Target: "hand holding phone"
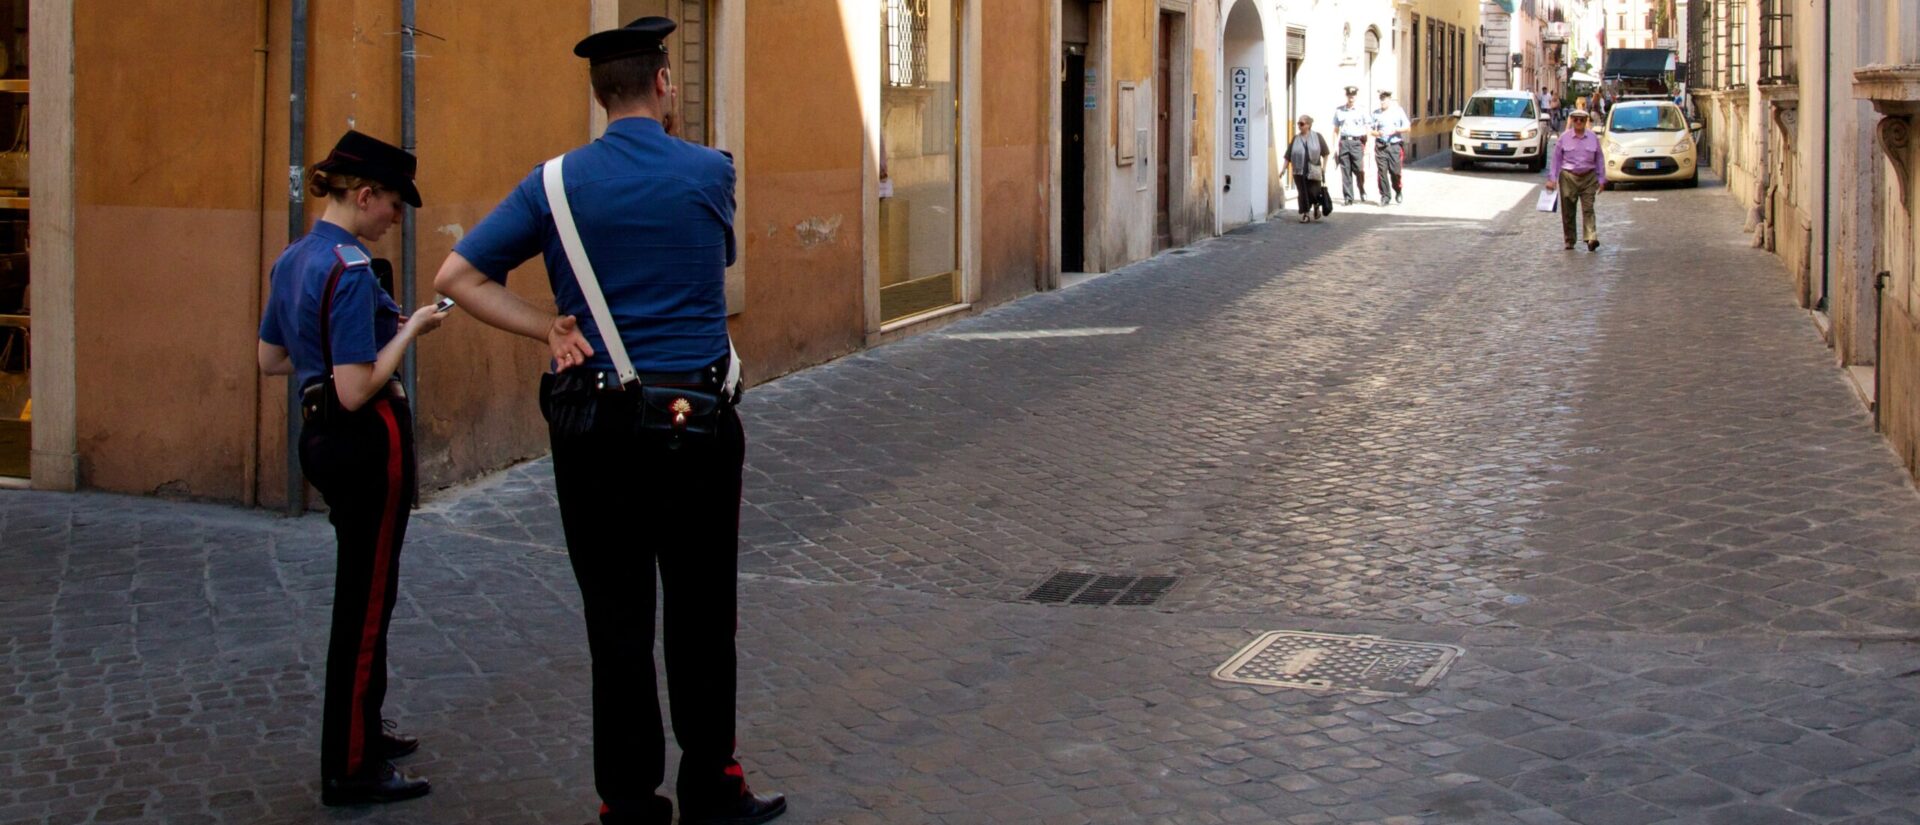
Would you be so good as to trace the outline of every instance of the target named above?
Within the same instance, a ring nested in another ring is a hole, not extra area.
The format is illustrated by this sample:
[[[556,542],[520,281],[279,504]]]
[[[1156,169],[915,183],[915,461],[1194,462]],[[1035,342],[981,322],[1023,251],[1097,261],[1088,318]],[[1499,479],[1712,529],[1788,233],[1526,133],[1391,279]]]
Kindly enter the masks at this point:
[[[434,312],[447,312],[455,306],[455,302],[452,298],[442,297],[434,304]]]

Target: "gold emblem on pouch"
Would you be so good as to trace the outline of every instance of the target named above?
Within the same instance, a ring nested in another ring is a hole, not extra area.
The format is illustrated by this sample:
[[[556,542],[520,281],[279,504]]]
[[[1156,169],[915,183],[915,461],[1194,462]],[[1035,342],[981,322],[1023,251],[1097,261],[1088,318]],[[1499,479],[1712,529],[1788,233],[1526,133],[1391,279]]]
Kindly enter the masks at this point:
[[[687,420],[687,416],[692,412],[692,405],[686,398],[675,398],[670,405],[670,409],[674,414],[674,422],[675,426],[684,426]]]

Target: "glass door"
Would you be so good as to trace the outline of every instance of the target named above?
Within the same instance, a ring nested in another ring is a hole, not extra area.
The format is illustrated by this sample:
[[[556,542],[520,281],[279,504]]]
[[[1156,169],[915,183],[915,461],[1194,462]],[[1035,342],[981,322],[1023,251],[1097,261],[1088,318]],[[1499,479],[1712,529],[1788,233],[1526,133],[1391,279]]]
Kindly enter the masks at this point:
[[[879,187],[880,301],[882,323],[900,320],[959,302],[958,243],[959,212],[957,6],[954,0],[885,0],[883,26],[885,66],[882,94],[881,162]]]

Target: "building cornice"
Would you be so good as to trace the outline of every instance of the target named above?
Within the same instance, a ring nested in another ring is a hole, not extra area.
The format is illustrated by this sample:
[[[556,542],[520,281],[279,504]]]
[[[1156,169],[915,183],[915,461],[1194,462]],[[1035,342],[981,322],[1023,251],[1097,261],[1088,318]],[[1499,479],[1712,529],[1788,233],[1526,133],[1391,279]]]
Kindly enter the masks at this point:
[[[1873,65],[1860,68],[1854,72],[1854,98],[1872,101],[1882,115],[1910,117],[1920,111],[1920,64],[1900,65]]]
[[[1920,64],[1874,65],[1861,68],[1854,73],[1854,98],[1870,101],[1882,117],[1875,130],[1877,141],[1883,153],[1894,166],[1903,202],[1911,203],[1912,175],[1911,160],[1913,120],[1920,112]]]
[[[1781,107],[1796,107],[1800,98],[1800,89],[1797,83],[1771,83],[1758,85],[1758,89],[1763,100]]]

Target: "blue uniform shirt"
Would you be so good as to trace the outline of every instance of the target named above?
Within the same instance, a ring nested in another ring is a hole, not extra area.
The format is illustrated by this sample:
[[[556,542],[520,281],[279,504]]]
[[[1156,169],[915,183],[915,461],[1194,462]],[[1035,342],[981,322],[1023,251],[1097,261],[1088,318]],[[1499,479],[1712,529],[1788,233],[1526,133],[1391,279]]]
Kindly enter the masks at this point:
[[[301,387],[326,375],[326,368],[320,333],[320,303],[330,275],[338,260],[334,247],[349,244],[364,253],[366,249],[350,231],[322,220],[316,222],[310,233],[289,246],[276,261],[271,273],[271,289],[258,337],[266,343],[286,348],[295,369],[295,379]],[[331,354],[335,364],[370,364],[376,360],[378,352],[396,336],[401,308],[379,284],[371,268],[362,266],[347,268],[335,288],[329,324]]]
[[[612,122],[600,139],[567,154],[563,172],[568,198],[587,253],[635,369],[642,372],[686,372],[703,368],[729,354],[723,272],[735,259],[733,229],[735,171],[726,154],[668,136],[658,121],[632,116]],[[594,352],[585,367],[612,371],[613,366],[556,230],[545,194],[541,168],[536,167],[503,202],[456,245],[454,250],[491,279],[504,283],[508,272],[536,254],[543,255],[560,314],[575,316]]]

